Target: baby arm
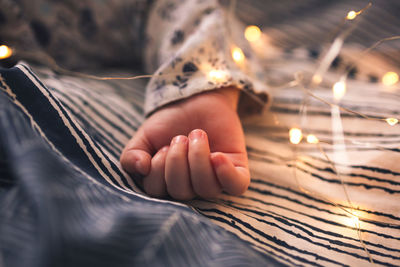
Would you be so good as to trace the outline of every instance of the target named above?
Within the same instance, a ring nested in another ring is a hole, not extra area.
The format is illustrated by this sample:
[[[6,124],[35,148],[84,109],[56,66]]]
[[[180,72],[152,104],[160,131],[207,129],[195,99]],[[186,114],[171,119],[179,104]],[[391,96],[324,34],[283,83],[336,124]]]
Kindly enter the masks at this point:
[[[252,67],[252,57],[248,46],[241,33],[239,38],[234,38],[228,26],[226,13],[215,0],[160,1],[156,3],[149,17],[147,32],[148,36],[145,53],[145,60],[148,71],[156,73],[147,86],[145,106],[145,114],[150,115],[123,151],[121,161],[123,168],[131,174],[140,174],[144,177],[141,182],[145,191],[151,196],[160,197],[170,196],[175,199],[186,200],[199,196],[205,198],[214,198],[222,191],[239,196],[247,189],[250,180],[243,131],[236,111],[240,90],[255,95],[254,90],[261,87],[253,77],[256,73]],[[233,61],[230,51],[233,45],[242,47],[247,58],[243,65],[239,65]]]

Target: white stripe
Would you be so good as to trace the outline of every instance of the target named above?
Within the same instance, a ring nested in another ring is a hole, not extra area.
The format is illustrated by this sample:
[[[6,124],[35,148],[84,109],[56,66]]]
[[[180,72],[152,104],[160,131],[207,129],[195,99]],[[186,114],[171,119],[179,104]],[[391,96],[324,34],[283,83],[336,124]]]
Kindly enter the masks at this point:
[[[187,207],[187,205],[180,203],[167,200],[163,200],[149,197],[135,192],[131,190],[126,190],[122,188],[117,186],[113,183],[108,181],[108,176],[106,180],[110,185],[119,190],[129,194],[137,196],[143,199],[149,200],[155,202],[172,204],[173,205],[181,207]],[[17,106],[21,107],[31,120],[31,121],[41,133],[41,134],[56,152],[62,156],[66,161],[70,162],[72,166],[82,173],[85,173],[85,176],[94,182],[103,186],[103,185],[94,179],[87,175],[86,173],[78,168],[72,163],[62,155],[62,153],[58,151],[52,143],[47,139],[43,133],[40,128],[29,113],[23,106],[22,104],[18,102],[20,104]],[[30,68],[24,64],[20,63],[16,67],[21,70],[43,93],[43,89],[46,93],[46,90],[41,86],[37,82],[32,76],[32,75],[21,67]],[[127,201],[132,201],[128,198],[124,197],[120,195],[120,197]],[[107,191],[116,193],[114,191],[104,186]],[[135,185],[135,189],[139,192],[141,191]],[[48,96],[48,92],[43,95]],[[123,174],[127,176],[125,172],[122,171]],[[54,101],[51,102],[55,105]]]
[[[17,66],[35,85],[42,93],[48,100],[53,107],[57,112],[62,120],[64,124],[69,130],[84,153],[85,153],[92,164],[104,179],[111,184],[113,184],[109,178],[103,171],[94,159],[92,155],[88,151],[83,141],[79,136],[68,120],[64,115],[61,110],[56,103],[50,96],[49,92],[39,84],[35,78],[26,70],[20,66]],[[86,141],[90,144],[92,149],[94,150],[96,154],[101,160],[103,164],[116,180],[121,187],[127,190],[128,189],[123,183],[118,175],[114,171],[109,163],[103,158],[101,153],[96,147],[91,139],[81,127],[80,125],[75,123],[75,126],[81,133],[86,139]],[[128,181],[133,184],[129,177]]]
[[[14,104],[20,108],[29,119],[33,128],[37,130],[41,137],[49,144],[53,151],[57,153],[65,162],[69,163],[69,165],[73,166],[73,168],[93,182],[99,185],[100,185],[107,190],[107,191],[112,192],[115,194],[115,192],[97,181],[90,176],[85,172],[79,168],[74,164],[59,151],[54,145],[47,137],[28,111],[16,98],[16,96],[5,82],[1,75],[0,76],[0,81],[6,88],[6,90],[2,89],[3,93],[4,92],[12,98]],[[129,199],[121,195],[118,196],[127,201],[131,199]],[[15,66],[18,67],[19,69],[19,66]],[[135,195],[137,195],[136,192]]]

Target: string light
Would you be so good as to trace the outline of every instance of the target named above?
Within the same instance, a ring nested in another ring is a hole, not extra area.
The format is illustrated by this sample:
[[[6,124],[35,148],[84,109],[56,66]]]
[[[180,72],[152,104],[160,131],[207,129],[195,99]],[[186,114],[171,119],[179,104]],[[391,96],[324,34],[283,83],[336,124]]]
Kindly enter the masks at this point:
[[[208,74],[208,78],[211,80],[215,82],[222,82],[226,80],[227,74],[225,71],[221,70],[211,70]]]
[[[372,6],[372,2],[369,2],[364,8],[357,12],[353,10],[349,11],[346,17],[347,20],[354,20],[357,16],[361,14],[366,10]]]
[[[4,59],[8,58],[13,54],[12,49],[5,45],[1,45],[0,48],[0,59]]]
[[[343,81],[339,81],[335,83],[332,88],[334,96],[334,99],[338,101],[345,95],[346,91],[346,83]]]
[[[336,38],[327,54],[322,59],[319,67],[312,77],[311,85],[319,85],[322,81],[322,77],[328,66],[330,66],[337,53],[339,52],[344,39],[351,31],[345,31],[343,34]],[[349,217],[349,226],[356,228],[358,237],[361,244],[371,263],[374,263],[373,259],[366,246],[363,240],[361,231],[360,220],[358,216],[351,214]],[[366,115],[341,107],[336,104],[330,103],[321,98],[318,97],[310,92],[302,82],[302,79],[296,79],[301,89],[303,89],[309,95],[331,106],[335,106],[341,109],[371,120],[383,120],[380,118],[372,118]],[[334,165],[323,150],[317,138],[312,135],[307,135],[307,142],[311,143],[318,141],[317,146],[326,157],[329,162],[331,162],[336,174],[341,178],[342,185],[346,193],[347,200],[350,207],[352,207],[352,203],[351,203],[346,190],[345,185],[342,179],[339,175]],[[346,92],[346,85],[345,80],[341,80],[333,85],[332,87],[335,99],[338,100],[342,98]],[[372,3],[369,3],[367,6],[358,12],[352,11],[348,13],[347,18],[349,20],[355,19],[357,15],[361,14],[362,12],[371,7]],[[294,177],[300,189],[308,194],[312,193],[305,189],[300,185],[296,175],[297,165],[297,157],[295,154],[296,165],[294,165]],[[368,52],[373,49],[381,43],[386,41],[398,39],[400,37],[394,37],[386,38],[379,41],[364,52]],[[298,129],[290,135],[290,141],[293,143],[298,143],[302,140],[296,140],[295,136],[301,134],[301,130]],[[391,125],[397,124],[398,120],[394,118],[390,118],[385,120]],[[391,79],[395,80],[394,85],[398,80],[398,75],[397,78],[393,75]],[[335,203],[334,203],[334,206],[341,207]],[[303,119],[306,113],[302,113]],[[296,153],[296,149],[294,148],[294,153]],[[343,40],[339,38],[343,36]]]
[[[245,33],[245,38],[250,42],[257,42],[261,37],[261,30],[256,26],[253,25],[246,28]],[[339,81],[333,85],[332,89],[335,97],[335,99],[341,99],[346,92],[346,83]],[[212,70],[208,72],[206,72],[209,79],[215,81],[222,81],[226,80],[227,75],[226,71],[218,70]],[[293,128],[289,130],[290,142],[293,144],[298,144],[302,141],[303,135],[301,129]],[[383,84],[390,86],[395,84],[398,82],[399,78],[397,74],[393,72],[388,72],[382,79]],[[234,61],[238,63],[243,62],[245,59],[243,52],[239,47],[235,49],[232,49],[232,57]],[[355,226],[360,230],[360,221],[365,219],[361,216],[360,218],[354,215],[347,216],[350,219],[349,226]],[[151,75],[145,75],[134,77],[124,78],[104,77],[100,77],[85,75],[88,78],[105,80],[112,79],[135,79],[141,77],[151,77]],[[0,59],[4,59],[3,54],[5,55],[9,54],[7,57],[11,56],[13,51],[6,46],[0,46]],[[312,78],[312,82],[315,84],[320,84],[323,79],[323,72],[319,72],[319,74],[315,74]],[[314,135],[310,134],[307,137],[307,142],[313,144],[317,144],[320,146],[318,138]],[[347,15],[346,20],[354,20],[362,11],[357,12],[355,11],[350,11]],[[396,125],[399,121],[395,118],[381,118],[378,120],[385,120],[390,126]],[[359,238],[370,259],[371,262],[373,262],[364,244],[363,244],[361,234]],[[386,84],[384,80],[386,75],[390,74],[388,80],[391,81]],[[72,74],[77,75],[78,73],[69,72]],[[335,202],[331,202],[336,206],[337,206]],[[311,194],[307,190],[307,194]],[[341,207],[346,211],[348,210]],[[9,51],[6,53],[3,51]],[[370,3],[367,7],[371,5]]]
[[[399,81],[399,77],[397,73],[393,72],[388,72],[383,76],[382,81],[382,83],[386,86],[391,86],[395,84]]]
[[[355,215],[349,215],[349,217],[348,217],[344,220],[344,224],[350,227],[358,228],[360,223],[360,218]]]
[[[312,83],[316,85],[319,85],[322,81],[323,79],[321,75],[316,74],[314,75],[313,75],[312,79]]]
[[[291,128],[289,132],[290,142],[293,144],[299,144],[301,141],[303,137],[301,129],[297,128]]]
[[[356,18],[358,14],[356,13],[358,12],[356,12],[352,10],[353,11],[348,12],[347,16],[346,17],[347,20],[352,20]]]
[[[359,229],[361,220],[360,215],[360,211],[359,213],[358,209],[348,209],[349,213],[348,213],[346,218],[342,221],[347,226]]]
[[[244,61],[245,57],[243,51],[238,47],[234,47],[232,50],[232,57],[235,62],[240,64],[241,63]]]
[[[313,134],[309,134],[308,136],[307,134],[307,142],[311,144],[317,144],[319,143],[319,139],[314,135]]]
[[[260,28],[254,25],[249,25],[251,26],[246,27],[245,32],[244,34],[246,39],[250,42],[254,42],[258,41],[261,37],[261,32]]]
[[[393,126],[397,124],[398,123],[398,119],[394,118],[387,118],[386,121],[390,126]]]

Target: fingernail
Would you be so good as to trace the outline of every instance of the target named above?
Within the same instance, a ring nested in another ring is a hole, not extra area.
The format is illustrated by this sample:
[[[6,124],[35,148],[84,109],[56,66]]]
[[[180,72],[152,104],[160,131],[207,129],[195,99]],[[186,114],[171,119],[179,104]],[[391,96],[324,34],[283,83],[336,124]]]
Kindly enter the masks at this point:
[[[136,158],[135,163],[134,161],[135,167],[135,168],[140,174],[145,175],[147,174],[145,169],[142,163],[142,162],[141,158]]]
[[[199,129],[195,129],[197,130],[193,130],[189,135],[189,139],[194,142],[198,141],[204,138],[204,131]]]
[[[225,163],[224,160],[223,156],[218,154],[214,155],[212,155],[211,158],[212,163],[214,167],[214,168],[218,168]]]
[[[171,145],[178,144],[186,144],[187,142],[187,137],[182,135],[180,135],[175,137],[174,137],[171,142]]]

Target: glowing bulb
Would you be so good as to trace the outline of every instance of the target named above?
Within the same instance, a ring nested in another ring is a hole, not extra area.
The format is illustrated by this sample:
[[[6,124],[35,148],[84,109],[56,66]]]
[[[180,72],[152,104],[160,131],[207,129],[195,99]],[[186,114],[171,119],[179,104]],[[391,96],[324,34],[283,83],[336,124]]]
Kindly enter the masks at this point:
[[[344,224],[350,227],[359,228],[361,227],[361,221],[363,221],[359,218],[362,218],[360,212],[357,210],[351,210],[349,215],[346,216],[343,221]]]
[[[307,142],[311,144],[315,144],[319,143],[319,139],[314,135],[313,134],[309,134],[307,137]]]
[[[347,20],[352,20],[356,18],[357,14],[358,13],[354,11],[350,11],[350,13],[349,11],[346,17]]]
[[[323,80],[321,76],[317,74],[313,76],[312,79],[312,83],[317,84],[315,85],[319,85],[322,81]]]
[[[0,48],[0,59],[4,59],[10,57],[12,55],[12,51],[9,47],[5,45],[1,45]]]
[[[339,100],[345,95],[346,91],[346,83],[343,81],[339,81],[334,84],[332,90],[333,90],[334,98],[337,100]]]
[[[243,62],[245,57],[243,51],[238,47],[236,47],[232,49],[232,57],[236,63],[241,63]]]
[[[394,118],[387,118],[386,121],[390,126],[393,126],[397,124],[398,123],[398,119]]]
[[[290,142],[293,144],[299,144],[301,141],[303,137],[301,129],[295,128],[291,128],[289,132]]]
[[[350,221],[350,226],[358,227],[359,223],[359,218],[356,216],[351,216]]]
[[[261,31],[259,27],[252,25],[247,27],[246,26],[245,32],[244,34],[246,39],[250,42],[254,42],[260,39],[261,35]]]
[[[208,74],[208,78],[213,81],[218,82],[222,82],[226,80],[227,73],[225,71],[219,70],[211,70]]]
[[[395,84],[399,81],[399,77],[397,73],[393,72],[388,72],[383,76],[382,81],[382,83],[386,86],[391,86]]]

